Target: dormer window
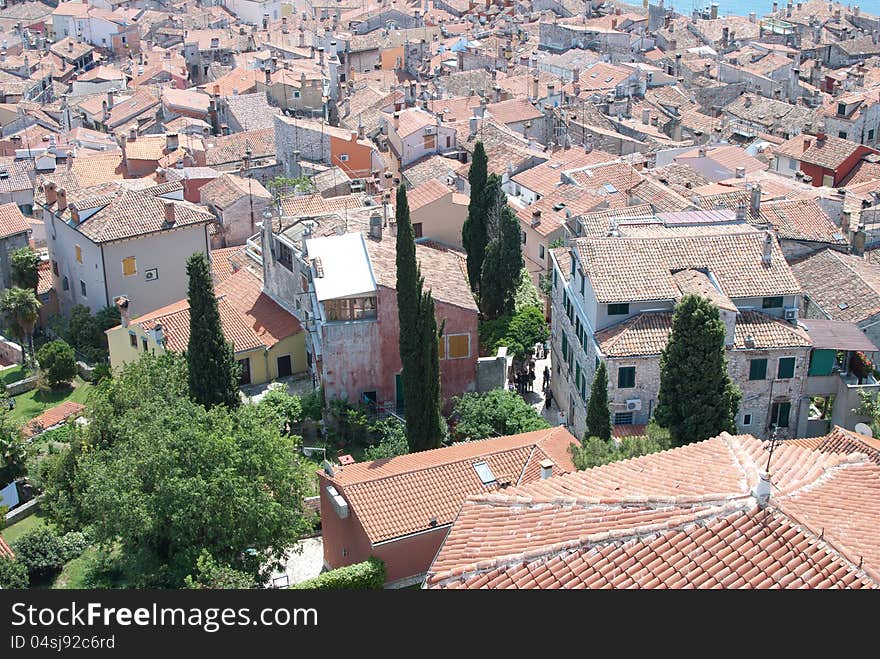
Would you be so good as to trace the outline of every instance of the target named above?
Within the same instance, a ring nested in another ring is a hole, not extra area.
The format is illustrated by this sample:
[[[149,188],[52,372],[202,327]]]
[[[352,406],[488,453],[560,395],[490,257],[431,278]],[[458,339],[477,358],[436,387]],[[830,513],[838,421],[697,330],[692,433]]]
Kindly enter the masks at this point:
[[[838,116],[846,116],[846,104],[844,103],[838,103],[838,107],[837,112]]]

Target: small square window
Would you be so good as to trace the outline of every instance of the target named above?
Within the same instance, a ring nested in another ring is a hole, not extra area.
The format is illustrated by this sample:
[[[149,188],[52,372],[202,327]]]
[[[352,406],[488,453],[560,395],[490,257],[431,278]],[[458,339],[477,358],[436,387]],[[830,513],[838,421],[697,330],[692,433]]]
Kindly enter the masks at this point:
[[[128,344],[133,348],[137,348],[138,346],[138,340],[137,336],[134,332],[130,332],[128,336]]]
[[[748,413],[747,413],[743,415],[743,419],[742,424],[744,426],[751,426],[752,422],[752,414]]]
[[[521,232],[521,241],[523,245],[525,245],[527,241],[527,236],[525,232]]]
[[[128,257],[122,260],[122,265],[123,275],[127,277],[135,275],[137,271],[136,268],[136,260],[134,256]]]
[[[57,261],[52,260],[52,269],[53,273],[55,276],[59,276],[59,271]]]
[[[349,155],[347,154],[341,154],[339,157],[340,161],[345,162],[347,162],[349,159]]]
[[[633,412],[627,412],[625,413],[615,413],[614,418],[614,425],[633,425]]]
[[[412,224],[413,228],[414,238],[418,239],[423,237],[423,223],[417,222]]]
[[[147,338],[143,337],[142,340],[142,346],[143,352],[147,352],[148,350],[148,343]]]
[[[633,388],[635,385],[635,381],[636,367],[619,367],[618,372],[618,388],[622,389],[625,388]]]
[[[63,277],[62,280],[62,290],[65,291],[69,290],[69,281],[67,277]]]
[[[545,257],[545,249],[543,245],[539,245],[539,259],[543,260]],[[555,270],[554,272],[554,282],[555,280]]]

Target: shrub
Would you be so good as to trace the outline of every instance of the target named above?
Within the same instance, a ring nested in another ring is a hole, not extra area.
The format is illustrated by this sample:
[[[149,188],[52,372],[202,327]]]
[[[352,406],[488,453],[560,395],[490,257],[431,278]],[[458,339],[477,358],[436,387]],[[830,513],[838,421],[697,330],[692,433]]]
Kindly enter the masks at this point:
[[[292,589],[339,590],[359,590],[380,589],[384,586],[386,574],[384,561],[371,556],[367,561],[325,572],[314,578],[291,586]]]
[[[24,589],[29,586],[28,569],[21,561],[4,556],[0,556],[0,590],[15,589]]]
[[[320,421],[322,417],[324,402],[323,389],[319,388],[311,393],[301,397],[300,401],[304,418],[311,419],[315,421]]]
[[[49,578],[61,569],[65,561],[65,548],[61,538],[52,530],[46,527],[42,527],[33,530],[20,537],[12,547],[17,559],[26,567],[31,580],[40,580]]]
[[[55,340],[44,345],[37,353],[37,359],[50,387],[56,388],[62,384],[69,383],[76,375],[77,371],[75,354],[73,348],[63,340]]]
[[[79,531],[71,531],[60,537],[63,562],[67,562],[81,555],[90,544],[90,539],[86,533]]]
[[[454,434],[456,439],[464,441],[482,439],[494,436],[503,436],[543,429],[550,427],[546,420],[530,405],[522,397],[511,391],[499,389],[483,393],[468,393],[460,398],[455,398],[452,419],[455,423]]]
[[[282,389],[270,389],[259,402],[257,408],[261,417],[268,423],[278,427],[282,434],[290,434],[293,428],[302,421],[303,417],[302,405],[299,397],[292,396]]]
[[[405,426],[397,419],[391,418],[377,422],[370,426],[370,432],[379,439],[377,444],[366,449],[363,459],[368,461],[404,455],[409,453],[409,445],[406,437]]]
[[[219,565],[207,550],[202,550],[198,558],[195,573],[184,578],[184,584],[187,589],[250,589],[255,587],[254,578],[249,574],[226,565]]]

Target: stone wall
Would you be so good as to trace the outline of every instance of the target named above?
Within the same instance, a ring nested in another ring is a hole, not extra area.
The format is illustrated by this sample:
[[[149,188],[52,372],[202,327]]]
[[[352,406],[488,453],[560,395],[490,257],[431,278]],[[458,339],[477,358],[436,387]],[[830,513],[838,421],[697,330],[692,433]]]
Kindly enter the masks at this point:
[[[29,377],[12,383],[6,386],[6,394],[11,397],[33,390],[37,386],[38,376],[34,375]]]
[[[506,389],[508,382],[507,374],[510,360],[507,356],[507,347],[500,347],[496,355],[492,357],[483,357],[478,359],[477,368],[477,392],[481,393],[497,389]]]
[[[8,362],[15,363],[20,363],[22,359],[22,350],[20,345],[0,335],[0,358]]]

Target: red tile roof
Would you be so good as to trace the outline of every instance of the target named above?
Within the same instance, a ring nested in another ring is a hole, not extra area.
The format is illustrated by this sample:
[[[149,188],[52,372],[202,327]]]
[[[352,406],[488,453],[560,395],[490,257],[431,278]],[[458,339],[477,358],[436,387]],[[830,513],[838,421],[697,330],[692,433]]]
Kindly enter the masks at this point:
[[[6,556],[11,559],[15,559],[15,555],[13,551],[10,546],[6,543],[2,537],[0,537],[0,557]]]
[[[671,450],[535,482],[509,490],[471,496],[462,507],[429,572],[426,583],[431,588],[880,588],[880,546],[875,529],[880,520],[880,467],[860,454],[824,452],[786,442],[775,449],[771,469],[772,492],[767,507],[760,510],[752,493],[768,459],[765,444],[749,435],[734,437],[724,433],[719,437]]]
[[[449,194],[452,194],[453,189],[436,179],[431,179],[408,191],[407,198],[410,210],[415,211],[444,197]]]
[[[66,401],[44,412],[26,424],[22,429],[23,434],[27,437],[31,437],[39,434],[43,431],[65,422],[69,419],[80,416],[85,409],[85,405],[70,401]]]
[[[54,284],[53,283],[50,261],[41,261],[38,267],[38,276],[39,276],[37,288],[37,294],[40,295],[47,293],[51,290]]]
[[[29,231],[31,227],[22,214],[17,204],[13,203],[0,205],[0,238],[4,238]]]
[[[862,453],[866,455],[873,461],[880,464],[880,440],[835,425],[829,434],[821,437],[789,440],[790,443],[822,452],[843,453]]]
[[[461,443],[449,447],[336,468],[334,476],[327,478],[347,501],[371,542],[375,543],[450,524],[467,495],[500,490],[504,481],[514,486],[540,478],[540,463],[547,458],[554,463],[553,474],[561,474],[575,470],[567,447],[576,439],[560,426],[553,428],[504,437]],[[497,480],[487,484],[482,482],[474,467],[477,462],[485,462]]]

